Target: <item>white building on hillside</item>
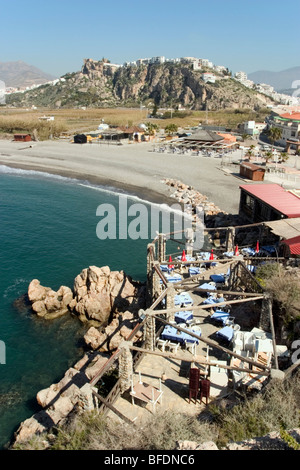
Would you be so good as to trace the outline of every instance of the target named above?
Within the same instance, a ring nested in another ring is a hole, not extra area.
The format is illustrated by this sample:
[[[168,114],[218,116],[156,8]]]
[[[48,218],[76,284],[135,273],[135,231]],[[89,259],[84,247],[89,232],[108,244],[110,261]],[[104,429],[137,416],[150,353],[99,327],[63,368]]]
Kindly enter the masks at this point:
[[[205,83],[215,83],[216,79],[216,76],[214,74],[210,73],[206,72],[208,73],[203,73],[201,77],[202,79]]]
[[[240,81],[244,81],[248,80],[247,74],[245,72],[241,71],[240,71],[235,74],[235,78]]]
[[[152,57],[150,61],[151,64],[161,64],[165,63],[166,60],[164,56],[159,56],[155,57]]]

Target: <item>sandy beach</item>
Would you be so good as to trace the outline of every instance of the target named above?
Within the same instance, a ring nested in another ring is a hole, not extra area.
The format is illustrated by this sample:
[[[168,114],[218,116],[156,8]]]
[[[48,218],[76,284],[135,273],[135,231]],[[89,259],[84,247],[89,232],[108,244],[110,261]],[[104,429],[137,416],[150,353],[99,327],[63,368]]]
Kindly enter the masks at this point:
[[[146,200],[157,203],[175,203],[170,197],[170,188],[162,181],[165,177],[179,180],[186,184],[190,185],[208,197],[209,201],[214,203],[223,211],[234,214],[238,213],[240,179],[221,170],[221,158],[214,158],[153,152],[153,143],[142,143],[117,145],[101,143],[85,144],[81,145],[65,141],[50,141],[23,143],[6,140],[0,140],[0,164],[16,168],[45,172],[78,179],[122,190]]]

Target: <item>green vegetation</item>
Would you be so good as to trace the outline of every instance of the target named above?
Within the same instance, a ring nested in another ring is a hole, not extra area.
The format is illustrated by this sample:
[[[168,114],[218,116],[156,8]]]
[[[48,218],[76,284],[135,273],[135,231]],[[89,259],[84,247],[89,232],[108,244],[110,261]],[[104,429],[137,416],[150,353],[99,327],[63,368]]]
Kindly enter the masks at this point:
[[[261,284],[271,295],[275,303],[278,316],[283,320],[286,325],[294,322],[300,319],[300,279],[294,271],[287,271],[280,263],[274,263],[272,264],[268,263],[259,267],[256,272],[256,277]]]
[[[167,135],[171,135],[176,133],[178,130],[178,126],[175,124],[169,123],[171,124],[169,124],[165,127],[165,131]]]
[[[66,126],[63,122],[57,123],[50,121],[41,121],[37,119],[16,119],[12,117],[10,118],[5,117],[0,117],[0,133],[14,134],[19,133],[28,133],[32,135],[36,133],[39,140],[46,140],[51,137],[57,137],[63,132],[67,130]]]
[[[49,138],[51,131],[48,126],[52,126],[53,136],[56,137],[62,132],[68,132],[71,134],[90,131],[98,128],[99,124],[102,120],[111,126],[122,126],[126,125],[130,122],[134,125],[138,125],[142,122],[149,123],[156,126],[156,130],[160,128],[164,129],[171,124],[183,129],[198,126],[200,123],[210,125],[214,125],[234,129],[242,122],[250,120],[263,121],[270,111],[263,108],[258,111],[229,109],[220,111],[178,111],[171,118],[151,119],[146,115],[146,110],[139,107],[129,108],[125,107],[121,108],[105,107],[104,103],[99,107],[88,108],[88,95],[85,95],[87,108],[83,109],[78,107],[68,108],[49,108],[41,107],[35,110],[18,108],[10,108],[6,107],[0,109],[0,133],[5,133],[10,135],[17,132],[32,132],[33,129],[38,128],[39,138]],[[43,114],[54,116],[56,121],[50,123],[38,120],[38,117],[45,115]],[[77,99],[80,93],[85,94],[74,89],[72,96]],[[68,101],[70,106],[72,100],[70,97],[66,97],[64,103]]]
[[[272,431],[276,431],[280,433],[286,443],[292,448],[297,448],[298,444],[293,439],[287,431],[300,426],[300,397],[299,393],[300,377],[299,373],[284,382],[274,379],[265,387],[264,391],[248,397],[242,395],[235,406],[225,407],[213,402],[200,416],[190,416],[170,411],[153,415],[139,427],[128,425],[94,412],[88,412],[77,415],[66,424],[61,427],[52,429],[50,433],[38,436],[26,444],[15,446],[16,450],[36,449],[64,450],[174,450],[178,441],[188,440],[200,443],[214,441],[219,448],[223,448],[231,441],[235,442],[263,436]]]
[[[268,132],[268,137],[272,145],[273,148],[274,144],[274,143],[280,139],[282,135],[282,130],[278,128],[274,127],[271,127]]]

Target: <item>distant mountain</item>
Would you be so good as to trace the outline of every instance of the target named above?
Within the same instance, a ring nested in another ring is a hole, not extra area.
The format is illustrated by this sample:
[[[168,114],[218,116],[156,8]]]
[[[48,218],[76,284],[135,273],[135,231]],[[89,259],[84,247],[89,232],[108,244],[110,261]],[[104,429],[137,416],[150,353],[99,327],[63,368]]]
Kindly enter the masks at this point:
[[[22,61],[17,61],[15,62],[0,62],[0,80],[4,81],[7,87],[18,87],[22,88],[25,87],[29,87],[33,85],[43,84],[54,79],[57,78],[44,72],[37,68]]]
[[[248,74],[248,78],[255,83],[264,83],[273,86],[275,90],[279,92],[283,92],[287,93],[291,95],[295,90],[292,86],[293,82],[300,79],[300,66],[299,66],[277,72],[267,71],[259,71]]]

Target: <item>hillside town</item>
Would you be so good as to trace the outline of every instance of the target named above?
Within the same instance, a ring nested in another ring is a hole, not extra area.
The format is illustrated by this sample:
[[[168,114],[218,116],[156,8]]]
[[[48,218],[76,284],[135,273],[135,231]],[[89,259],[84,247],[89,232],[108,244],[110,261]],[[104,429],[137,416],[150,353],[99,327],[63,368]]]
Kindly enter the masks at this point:
[[[214,83],[217,81],[232,78],[236,80],[244,86],[254,90],[267,96],[279,104],[296,106],[300,104],[300,99],[295,93],[291,96],[277,91],[271,85],[263,83],[255,83],[248,79],[247,75],[244,71],[239,71],[234,74],[225,66],[213,64],[212,60],[192,57],[185,57],[169,59],[163,56],[157,56],[149,58],[141,58],[134,61],[127,61],[122,64],[115,64],[106,59],[102,59],[103,66],[109,69],[113,72],[120,68],[135,67],[168,64],[179,64],[191,66],[192,70],[202,72],[201,79],[206,83]],[[39,88],[41,84],[35,84],[29,87],[6,87],[5,93],[8,95],[16,93],[22,93]],[[64,76],[42,84],[55,86],[65,81]]]

